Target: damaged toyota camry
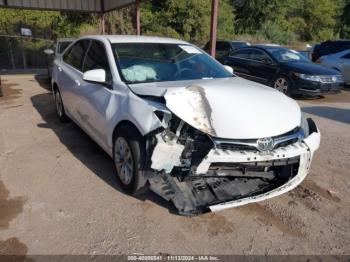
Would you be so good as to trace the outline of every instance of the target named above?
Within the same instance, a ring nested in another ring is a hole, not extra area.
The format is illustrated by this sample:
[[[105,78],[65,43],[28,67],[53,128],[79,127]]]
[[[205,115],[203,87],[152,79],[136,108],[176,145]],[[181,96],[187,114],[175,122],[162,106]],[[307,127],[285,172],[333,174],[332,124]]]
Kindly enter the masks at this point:
[[[52,86],[58,116],[61,121],[73,120],[114,159],[117,180],[124,191],[134,195],[147,187],[174,205],[180,214],[193,215],[208,211],[217,211],[275,197],[295,188],[306,177],[314,153],[319,147],[320,133],[312,119],[305,116],[296,102],[272,88],[237,77],[230,68],[224,66],[195,46],[183,41],[166,38],[127,36],[86,36],[75,41],[54,62]]]

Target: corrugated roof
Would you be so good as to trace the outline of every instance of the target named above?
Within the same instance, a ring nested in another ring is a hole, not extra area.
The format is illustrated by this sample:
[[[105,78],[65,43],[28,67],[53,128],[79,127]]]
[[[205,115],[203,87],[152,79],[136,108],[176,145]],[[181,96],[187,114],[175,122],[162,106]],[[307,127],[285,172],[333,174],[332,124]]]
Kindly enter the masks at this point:
[[[0,0],[0,7],[23,8],[31,9],[50,10],[75,11],[94,12],[98,12],[109,11],[123,7],[132,4],[136,2],[136,0]]]

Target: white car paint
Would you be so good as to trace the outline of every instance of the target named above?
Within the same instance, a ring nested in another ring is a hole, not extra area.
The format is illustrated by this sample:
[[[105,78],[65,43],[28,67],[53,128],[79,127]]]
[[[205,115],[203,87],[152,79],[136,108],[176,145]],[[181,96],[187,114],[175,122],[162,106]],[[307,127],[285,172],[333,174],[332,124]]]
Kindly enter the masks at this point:
[[[294,100],[271,88],[244,79],[239,77],[227,78],[198,81],[186,87],[173,89],[166,92],[165,96],[167,107],[174,113],[188,123],[204,132],[216,137],[231,139],[247,139],[280,135],[289,131],[296,127],[300,123],[301,113],[299,106]],[[234,119],[234,121],[228,121],[228,119]]]
[[[337,53],[324,56],[320,57],[318,61],[320,64],[325,66],[329,68],[335,69],[341,72],[342,75],[345,83],[350,84],[350,49],[348,49]]]
[[[169,128],[167,120],[160,120],[154,112],[159,111],[170,117],[174,114],[182,120],[173,139],[166,141],[160,132],[156,135],[157,143],[152,153],[151,160],[151,168],[157,173],[164,172],[169,175],[173,168],[183,164],[181,160],[181,154],[185,147],[178,143],[179,133],[185,123],[207,134],[214,139],[255,139],[282,135],[300,126],[302,117],[298,104],[293,100],[273,89],[238,77],[226,78],[132,84],[128,85],[122,81],[111,47],[111,43],[166,43],[186,45],[191,45],[183,41],[166,38],[127,36],[86,36],[78,40],[96,40],[103,44],[108,58],[112,81],[109,87],[100,84],[105,78],[105,74],[98,70],[88,71],[84,74],[63,61],[62,56],[56,58],[53,73],[52,83],[59,88],[67,115],[98,143],[112,158],[113,154],[113,134],[116,126],[123,121],[128,121],[136,127],[143,137],[156,130]],[[253,197],[244,198],[209,207],[213,211],[234,206],[263,200],[290,190],[302,181],[306,175],[310,165],[313,154],[319,145],[320,133],[316,131],[302,141],[298,141],[293,144],[270,151],[268,155],[257,152],[243,151],[218,150],[214,148],[205,156],[194,174],[200,175],[208,171],[210,164],[215,162],[234,163],[256,161],[269,161],[296,156],[300,156],[300,165],[298,173],[288,184],[269,192]],[[159,181],[150,179],[151,189],[166,198],[161,191]],[[142,97],[144,96],[164,97],[166,104]]]

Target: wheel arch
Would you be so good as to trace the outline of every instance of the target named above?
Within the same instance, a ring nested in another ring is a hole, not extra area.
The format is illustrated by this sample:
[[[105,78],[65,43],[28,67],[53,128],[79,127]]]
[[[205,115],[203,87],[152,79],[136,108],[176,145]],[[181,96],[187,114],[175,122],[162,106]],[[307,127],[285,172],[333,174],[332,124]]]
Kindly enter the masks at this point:
[[[123,120],[119,122],[114,128],[112,134],[112,142],[113,142],[117,134],[117,130],[122,126],[128,126],[126,127],[131,128],[137,132],[141,137],[143,136],[139,129],[132,121],[128,120]]]

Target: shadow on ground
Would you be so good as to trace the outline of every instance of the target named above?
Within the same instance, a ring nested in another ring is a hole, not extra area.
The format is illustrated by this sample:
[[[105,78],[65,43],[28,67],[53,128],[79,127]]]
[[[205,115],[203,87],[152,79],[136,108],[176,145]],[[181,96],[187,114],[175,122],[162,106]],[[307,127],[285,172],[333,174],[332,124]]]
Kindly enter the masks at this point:
[[[36,81],[40,86],[41,87],[49,91],[51,91],[51,85],[50,80],[47,75],[43,74],[39,74],[35,75],[35,80],[31,80],[34,81]]]
[[[115,172],[113,161],[97,144],[76,125],[72,122],[68,123],[62,123],[57,119],[52,94],[50,93],[36,95],[31,97],[31,101],[34,107],[39,113],[43,119],[43,123],[38,124],[38,128],[48,128],[53,130],[59,139],[73,155],[95,174],[109,185],[119,191],[123,192],[116,181]],[[134,197],[142,201],[149,200],[167,209],[170,213],[177,214],[177,212],[174,206],[149,190]]]
[[[322,106],[315,106],[313,107],[306,107],[302,108],[303,112],[315,115],[326,118],[343,123],[348,124],[350,124],[350,109],[346,109],[330,107]]]

